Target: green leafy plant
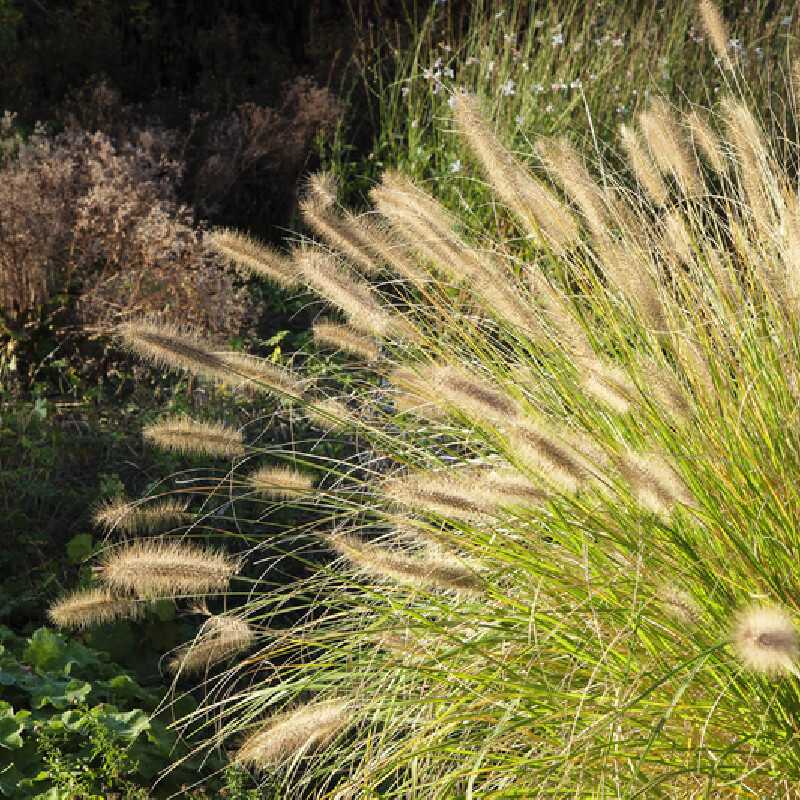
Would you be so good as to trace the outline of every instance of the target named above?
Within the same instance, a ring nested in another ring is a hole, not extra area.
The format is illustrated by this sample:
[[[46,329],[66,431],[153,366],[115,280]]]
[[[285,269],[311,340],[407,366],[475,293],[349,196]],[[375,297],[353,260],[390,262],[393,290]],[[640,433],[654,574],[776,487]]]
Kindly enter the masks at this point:
[[[2,627],[0,635],[0,796],[14,798],[38,798],[42,800],[105,799],[115,794],[128,800],[165,796],[183,783],[194,782],[198,764],[177,771],[154,795],[150,787],[160,771],[165,770],[182,750],[174,735],[169,733],[164,720],[155,715],[161,693],[141,687],[130,675],[99,652],[64,637],[48,628],[39,628],[27,640]],[[192,707],[185,698],[183,706]]]

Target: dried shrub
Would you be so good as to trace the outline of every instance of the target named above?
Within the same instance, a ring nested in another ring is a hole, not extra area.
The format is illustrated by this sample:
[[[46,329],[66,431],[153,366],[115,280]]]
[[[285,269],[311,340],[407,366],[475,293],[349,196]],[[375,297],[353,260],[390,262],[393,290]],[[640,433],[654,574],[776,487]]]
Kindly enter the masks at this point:
[[[19,327],[31,322],[58,293],[71,310],[70,320],[104,329],[111,321],[134,314],[159,312],[164,318],[193,324],[211,334],[229,336],[239,332],[249,318],[248,300],[218,259],[207,251],[190,209],[177,200],[176,189],[182,177],[183,164],[171,155],[175,150],[175,135],[156,127],[131,130],[126,140],[117,141],[102,131],[91,133],[74,124],[56,136],[40,128],[0,165],[0,310],[8,327]]]
[[[333,130],[343,117],[343,104],[328,88],[317,86],[311,78],[301,77],[286,85],[281,103],[274,107],[243,103],[227,116],[210,124],[206,138],[197,155],[198,166],[194,180],[194,203],[207,215],[218,214],[223,204],[227,210],[250,206],[248,198],[253,190],[259,191],[258,204],[263,207],[264,199],[260,194],[268,186],[276,187],[267,199],[272,212],[283,218],[288,217],[288,208],[296,202],[293,193],[286,194],[286,186],[295,186],[306,164],[315,138]]]

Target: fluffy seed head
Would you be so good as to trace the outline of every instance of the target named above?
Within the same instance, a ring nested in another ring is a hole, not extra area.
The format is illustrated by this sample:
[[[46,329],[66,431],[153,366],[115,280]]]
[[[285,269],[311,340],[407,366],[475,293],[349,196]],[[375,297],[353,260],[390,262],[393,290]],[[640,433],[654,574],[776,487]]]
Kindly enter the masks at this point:
[[[370,361],[378,360],[380,353],[378,343],[373,339],[364,335],[351,326],[325,320],[314,323],[313,332],[315,343],[351,353],[362,357]]]
[[[459,368],[451,365],[433,365],[423,369],[423,373],[432,382],[429,391],[433,400],[439,403],[441,407],[453,409],[479,422],[488,421],[496,425],[504,425],[513,421],[519,413],[518,405],[497,386],[480,377],[474,376]]]
[[[194,641],[178,649],[168,663],[166,668],[173,674],[192,674],[206,671],[215,664],[228,658],[233,655],[246,649],[252,644],[254,637],[253,631],[246,621],[225,615],[213,615],[206,620]]]
[[[113,591],[123,592],[141,597],[173,597],[184,594],[205,594],[224,590],[239,566],[237,560],[227,554],[188,543],[168,540],[140,540],[131,544],[110,550],[102,559],[96,570],[102,579]]]
[[[323,430],[338,432],[354,427],[358,422],[356,414],[343,402],[334,398],[323,398],[309,403],[303,410],[306,417],[317,427]]]
[[[504,508],[516,506],[538,507],[546,498],[546,493],[533,485],[522,476],[506,468],[492,468],[485,466],[466,466],[437,471],[424,471],[386,480],[381,487],[383,494],[390,502],[421,513],[428,513],[452,519],[479,522],[499,515]]]
[[[567,194],[579,208],[588,227],[596,235],[607,235],[608,216],[603,199],[602,191],[589,172],[580,156],[567,138],[558,139],[542,139],[537,142],[536,148],[547,168],[559,181]]]
[[[654,276],[656,271],[653,262],[653,256],[650,250],[638,246],[630,242],[615,242],[607,239],[598,243],[597,252],[604,272],[612,283],[624,294],[644,323],[654,330],[663,330],[665,326],[664,310],[657,280]]]
[[[714,0],[699,0],[698,7],[703,26],[713,49],[720,63],[727,69],[734,69],[728,50],[728,43],[730,39],[725,22]]]
[[[718,138],[712,129],[706,116],[695,108],[687,115],[686,119],[693,141],[708,163],[716,172],[721,174],[726,171],[726,161]]]
[[[222,383],[256,392],[263,391],[275,393],[279,396],[284,396],[295,399],[301,398],[304,391],[303,382],[289,370],[262,358],[249,354],[233,351],[213,353],[221,363],[224,370],[219,377]]]
[[[347,316],[351,324],[360,331],[382,338],[389,335],[407,333],[403,320],[385,309],[369,286],[347,269],[333,256],[318,248],[306,246],[297,250],[296,257],[298,265],[308,285],[331,303],[341,309]]]
[[[331,700],[306,705],[272,720],[245,740],[233,757],[235,763],[262,769],[273,767],[299,754],[326,744],[351,721],[353,710],[352,703],[340,700]]]
[[[50,606],[48,613],[50,620],[60,628],[83,628],[107,623],[122,619],[137,619],[142,609],[142,604],[129,597],[118,597],[106,588],[93,588],[74,592],[60,599]]]
[[[556,488],[569,493],[574,493],[585,487],[595,477],[596,467],[589,458],[575,446],[576,440],[566,431],[561,431],[544,422],[526,418],[509,430],[508,435],[509,448],[514,460],[540,475],[543,480]],[[593,454],[598,460],[602,460],[600,454]]]
[[[743,102],[726,96],[721,102],[721,108],[725,121],[728,135],[733,147],[741,180],[755,227],[763,237],[770,238],[774,230],[776,221],[773,202],[775,198],[775,179],[770,166],[768,153],[759,124],[751,111]]]
[[[313,199],[323,208],[332,208],[336,203],[339,189],[337,180],[331,171],[322,171],[314,173],[307,178],[306,189],[306,196]]]
[[[742,610],[735,620],[732,633],[732,641],[735,652],[744,665],[751,670],[769,675],[776,675],[795,672],[795,664],[799,651],[797,631],[790,615],[780,607],[761,605]]]
[[[668,191],[665,183],[642,144],[639,134],[632,128],[624,124],[620,128],[621,143],[626,152],[632,170],[636,178],[653,201],[658,205],[664,205],[668,198]]]
[[[408,247],[375,215],[355,216],[349,213],[345,213],[344,218],[353,230],[357,231],[359,238],[380,263],[389,265],[394,272],[415,284],[424,284],[431,276],[411,257]]]
[[[300,202],[300,209],[305,223],[328,244],[342,254],[351,262],[358,266],[362,272],[371,275],[378,273],[381,267],[360,237],[358,228],[350,224],[349,219],[339,214],[330,207],[323,206],[315,197],[309,197]]]
[[[585,332],[573,314],[571,313],[568,300],[556,291],[543,274],[536,268],[528,268],[526,272],[526,280],[533,296],[542,309],[542,314],[551,327],[556,331],[558,340],[565,351],[579,356],[591,353],[592,349]]]
[[[657,514],[668,519],[677,504],[696,506],[696,501],[675,469],[662,457],[655,454],[643,454],[628,452],[618,466],[622,475],[629,482],[634,496],[640,504]]]
[[[511,154],[499,141],[481,116],[477,98],[464,93],[454,94],[454,115],[460,133],[480,162],[491,184],[498,195],[534,235],[541,233],[558,249],[567,247],[579,239],[579,227],[567,208],[544,184],[534,178]]]
[[[252,391],[266,390],[299,399],[303,391],[300,381],[287,370],[255,356],[238,352],[220,351],[210,343],[190,332],[171,326],[144,320],[124,323],[117,328],[118,334],[130,348],[158,366],[170,369],[186,370],[209,380],[235,387],[242,387]]]
[[[150,320],[127,321],[117,327],[117,334],[127,347],[155,365],[167,369],[186,370],[208,378],[216,379],[224,366],[214,354],[212,344],[188,330]]]
[[[477,266],[469,248],[457,233],[457,222],[450,212],[434,198],[406,177],[393,171],[387,171],[382,176],[381,183],[372,190],[371,195],[379,212],[388,220],[393,229],[405,242],[408,248],[442,275],[454,277],[459,280],[474,272]],[[424,275],[417,279],[411,273],[410,277],[416,284],[426,280]]]
[[[378,577],[402,584],[432,589],[441,589],[475,593],[480,588],[480,580],[473,570],[469,569],[462,560],[439,552],[430,552],[427,557],[407,554],[381,545],[369,543],[357,536],[346,534],[334,534],[326,537],[330,546],[360,571],[372,577]]]
[[[609,406],[616,412],[620,414],[625,414],[631,409],[631,405],[637,394],[637,390],[624,370],[595,357],[588,359],[580,359],[576,361],[581,379],[581,385],[587,393]]]
[[[681,190],[686,196],[695,196],[701,193],[702,185],[695,163],[688,152],[684,138],[669,106],[663,98],[654,98],[648,109],[640,113],[639,118],[641,128],[652,155],[662,172],[673,175]]]
[[[291,467],[279,466],[264,466],[249,474],[246,479],[248,484],[259,493],[272,497],[289,499],[310,494],[314,489],[314,482],[311,476]]]
[[[221,228],[213,230],[205,237],[213,249],[249,275],[261,277],[288,288],[299,287],[299,274],[291,259],[276,249],[260,242],[253,238],[235,230]]]
[[[695,601],[688,592],[674,586],[663,585],[658,594],[658,598],[666,614],[684,626],[697,624],[700,615],[700,611]]]
[[[663,226],[665,245],[664,251],[668,259],[672,260],[673,255],[688,267],[694,263],[694,243],[689,230],[680,211],[676,209],[672,209],[664,215]]]
[[[201,422],[179,415],[166,418],[143,428],[143,437],[158,447],[180,453],[206,455],[222,458],[232,458],[244,454],[244,447],[242,433],[221,423]]]
[[[93,513],[93,522],[108,531],[118,530],[131,534],[160,531],[182,524],[193,516],[187,512],[188,500],[177,498],[164,498],[152,502],[140,503],[130,502],[120,497],[106,501],[98,506]]]

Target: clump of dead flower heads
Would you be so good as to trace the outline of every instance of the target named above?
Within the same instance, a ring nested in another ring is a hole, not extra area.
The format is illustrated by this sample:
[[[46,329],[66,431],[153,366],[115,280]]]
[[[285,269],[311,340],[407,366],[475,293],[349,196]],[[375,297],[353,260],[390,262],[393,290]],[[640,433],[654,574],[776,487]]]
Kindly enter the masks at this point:
[[[800,503],[799,364],[800,209],[790,153],[777,147],[756,114],[732,92],[714,110],[678,109],[657,98],[620,132],[629,169],[622,175],[562,139],[540,142],[535,171],[504,146],[472,96],[452,97],[453,116],[475,173],[495,190],[504,231],[514,225],[520,235],[501,242],[468,228],[421,185],[390,171],[372,193],[377,213],[360,216],[338,209],[331,175],[313,177],[302,210],[319,240],[282,255],[225,231],[211,238],[220,251],[252,272],[286,284],[304,283],[331,307],[314,334],[320,347],[335,349],[349,379],[336,395],[335,378],[312,385],[286,369],[260,381],[299,431],[292,465],[262,462],[270,447],[229,431],[193,428],[191,420],[168,420],[146,432],[153,444],[197,452],[204,437],[213,455],[260,460],[227,485],[227,504],[274,503],[252,517],[265,542],[246,591],[227,595],[236,615],[215,616],[171,664],[178,675],[203,672],[213,698],[213,742],[230,748],[234,760],[276,780],[291,796],[412,798],[609,796],[722,797],[732,784],[753,797],[785,797],[800,776],[793,724],[799,712],[796,618]],[[218,551],[148,540],[108,552],[97,571],[107,589],[55,605],[52,618],[70,626],[82,615],[113,619],[123,599],[224,592],[240,563]],[[152,362],[228,384],[248,371],[188,333],[133,322],[120,334]],[[714,48],[724,48],[722,19],[710,3],[700,4]],[[275,520],[290,505],[301,510],[297,526],[280,535]],[[291,562],[298,568],[289,584],[268,577]],[[331,458],[326,439],[344,448]]]

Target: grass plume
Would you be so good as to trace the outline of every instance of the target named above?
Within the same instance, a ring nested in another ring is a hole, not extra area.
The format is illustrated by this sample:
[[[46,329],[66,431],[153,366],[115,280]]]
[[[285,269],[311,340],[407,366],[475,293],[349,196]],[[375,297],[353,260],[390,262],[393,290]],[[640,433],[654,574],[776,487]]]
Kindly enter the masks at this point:
[[[249,648],[254,640],[254,632],[245,620],[235,618],[229,615],[212,615],[203,624],[195,640],[179,648],[167,663],[168,672],[179,675],[191,675],[208,671],[214,665]]]
[[[207,236],[208,243],[215,251],[249,275],[260,277],[287,288],[299,287],[299,275],[291,259],[276,249],[240,232],[229,229],[221,228],[212,230]]]
[[[48,617],[57,627],[80,629],[109,623],[124,619],[135,620],[141,615],[143,604],[129,597],[119,596],[104,588],[91,588],[73,592],[53,603],[48,610]]]
[[[298,755],[326,745],[341,730],[351,721],[352,707],[350,703],[338,699],[306,704],[272,720],[242,742],[234,757],[236,763],[263,769],[273,767]]]
[[[131,502],[121,497],[111,499],[99,505],[95,510],[92,517],[94,523],[108,531],[117,530],[130,534],[159,532],[189,521],[194,517],[188,511],[188,500],[178,498],[165,498],[149,502]]]
[[[98,575],[111,590],[143,598],[162,597],[175,597],[186,594],[201,595],[223,591],[238,568],[238,561],[222,552],[183,542],[160,539],[136,541],[130,544],[113,548],[104,554],[97,568]]]

